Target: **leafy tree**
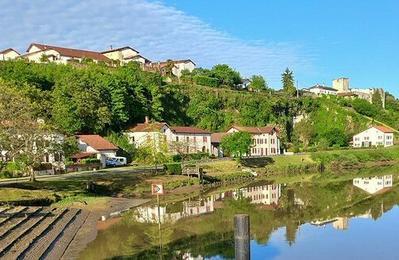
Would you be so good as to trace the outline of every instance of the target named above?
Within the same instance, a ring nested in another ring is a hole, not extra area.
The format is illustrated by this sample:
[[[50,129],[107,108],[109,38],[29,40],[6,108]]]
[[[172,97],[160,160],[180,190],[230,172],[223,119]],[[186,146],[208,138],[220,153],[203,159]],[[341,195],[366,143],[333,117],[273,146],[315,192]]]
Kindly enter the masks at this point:
[[[324,138],[328,141],[328,146],[336,146],[341,147],[346,146],[348,142],[347,137],[345,133],[342,129],[334,128],[332,128],[325,133],[323,137]]]
[[[268,86],[265,79],[260,75],[253,75],[251,78],[251,83],[250,87],[254,90],[256,91],[260,91],[268,89]]]
[[[372,104],[379,108],[382,108],[383,106],[382,96],[381,95],[379,90],[375,89],[372,96]]]
[[[235,157],[240,157],[240,158],[244,155],[249,153],[252,142],[252,139],[250,134],[245,132],[238,132],[230,134],[229,134],[222,138],[221,145],[222,148],[224,152],[231,155]]]
[[[359,113],[370,117],[374,117],[379,113],[379,109],[374,105],[370,103],[366,100],[357,98],[352,103],[353,108]]]
[[[307,148],[310,142],[313,138],[315,135],[314,129],[310,120],[306,119],[304,119],[295,125],[295,131],[297,134],[299,138],[299,139],[303,144],[305,149]]]
[[[230,87],[234,87],[241,83],[241,77],[239,73],[228,66],[229,65],[223,64],[218,64],[220,65],[216,65],[212,68],[212,72],[215,77],[219,79],[222,85],[225,85]]]
[[[282,75],[282,77],[283,91],[290,96],[295,96],[296,94],[296,89],[294,83],[294,79],[293,72],[291,71],[287,68]]]

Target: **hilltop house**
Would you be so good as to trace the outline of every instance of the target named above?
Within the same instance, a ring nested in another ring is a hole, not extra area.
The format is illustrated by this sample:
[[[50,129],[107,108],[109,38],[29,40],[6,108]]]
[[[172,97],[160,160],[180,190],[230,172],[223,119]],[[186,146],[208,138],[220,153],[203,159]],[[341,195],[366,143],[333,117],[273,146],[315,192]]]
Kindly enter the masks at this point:
[[[109,58],[99,52],[84,50],[68,48],[48,45],[35,43],[31,43],[27,50],[27,53],[20,56],[20,57],[37,63],[44,62],[52,62],[64,64],[75,61],[80,62],[85,59],[92,60],[95,62],[112,62]]]
[[[317,95],[319,96],[322,95],[335,95],[337,94],[337,90],[333,88],[317,84],[317,85],[311,87],[307,89],[307,91]]]
[[[182,76],[182,71],[185,70],[191,72],[196,68],[196,64],[191,60],[189,59],[185,59],[187,60],[169,60],[161,62],[154,62],[145,66],[144,69],[148,71],[159,72],[161,75],[166,76],[170,73],[179,78]]]
[[[0,51],[0,61],[12,60],[15,59],[21,55],[18,52],[11,48],[7,48],[9,49],[6,49],[2,51]]]
[[[227,133],[242,132],[246,132],[251,134],[253,142],[250,151],[249,156],[262,156],[275,155],[280,154],[280,140],[278,136],[278,129],[272,126],[258,127],[250,127],[234,126],[228,130]]]
[[[105,51],[101,52],[102,54],[112,60],[116,60],[123,64],[133,61],[133,62],[137,62],[144,65],[145,64],[150,64],[151,62],[150,60],[140,55],[138,51],[128,46],[127,46],[119,48],[113,49],[112,49]]]
[[[137,125],[128,129],[125,134],[129,139],[130,143],[136,145],[134,146],[139,147],[150,141],[158,150],[163,141],[164,141],[167,146],[169,151],[173,153],[195,153],[202,152],[211,153],[211,133],[202,129],[194,127],[176,126],[170,126],[166,123],[162,122],[150,122],[147,116],[145,122]]]
[[[389,128],[382,126],[373,126],[368,129],[360,133],[353,136],[353,147],[358,148],[363,147],[378,146],[382,146],[386,147],[391,146],[394,144],[394,138],[393,131]]]
[[[118,147],[102,137],[98,135],[77,135],[78,145],[80,152],[71,157],[76,160],[78,160],[90,157],[95,157],[100,160],[102,167],[106,167],[106,159],[109,157],[115,157],[118,150]]]

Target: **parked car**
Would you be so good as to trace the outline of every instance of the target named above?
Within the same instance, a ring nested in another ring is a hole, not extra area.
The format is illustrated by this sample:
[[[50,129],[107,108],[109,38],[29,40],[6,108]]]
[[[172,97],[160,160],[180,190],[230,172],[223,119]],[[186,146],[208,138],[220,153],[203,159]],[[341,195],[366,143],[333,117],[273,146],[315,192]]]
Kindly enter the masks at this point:
[[[127,165],[127,159],[124,157],[108,157],[106,160],[106,166],[110,167],[114,167]]]

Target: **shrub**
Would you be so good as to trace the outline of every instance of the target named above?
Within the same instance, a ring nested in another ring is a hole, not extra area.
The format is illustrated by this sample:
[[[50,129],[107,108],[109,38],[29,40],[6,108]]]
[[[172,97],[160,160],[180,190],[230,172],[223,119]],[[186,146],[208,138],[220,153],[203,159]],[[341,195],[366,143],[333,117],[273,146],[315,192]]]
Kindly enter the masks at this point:
[[[82,164],[91,164],[100,163],[102,162],[98,159],[94,158],[86,158],[88,159],[84,159],[80,161]]]
[[[212,87],[218,87],[220,84],[219,79],[207,76],[201,75],[195,75],[193,78],[195,83],[198,85],[200,85]]]
[[[164,165],[167,173],[173,175],[178,175],[182,174],[182,170],[181,163],[169,163]]]

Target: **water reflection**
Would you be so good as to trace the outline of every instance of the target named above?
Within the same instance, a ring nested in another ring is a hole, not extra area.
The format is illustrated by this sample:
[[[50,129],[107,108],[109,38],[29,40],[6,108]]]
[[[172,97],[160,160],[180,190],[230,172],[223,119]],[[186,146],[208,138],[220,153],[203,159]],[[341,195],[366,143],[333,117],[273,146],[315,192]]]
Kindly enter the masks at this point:
[[[383,176],[378,176],[362,178],[357,178],[353,179],[353,185],[365,191],[370,194],[375,194],[379,192],[383,192],[390,189],[391,188],[393,184],[393,180],[392,175],[387,175]]]
[[[160,206],[159,215],[157,205],[143,206],[137,208],[134,217],[137,222],[144,223],[156,223],[159,221],[162,223],[174,223],[183,218],[200,215],[213,212],[217,207],[223,207],[223,203],[218,203],[226,199],[232,199],[237,200],[244,199],[248,199],[251,204],[256,204],[276,206],[281,196],[282,184],[266,184],[264,185],[252,185],[208,196],[204,198],[191,199],[178,203]]]

